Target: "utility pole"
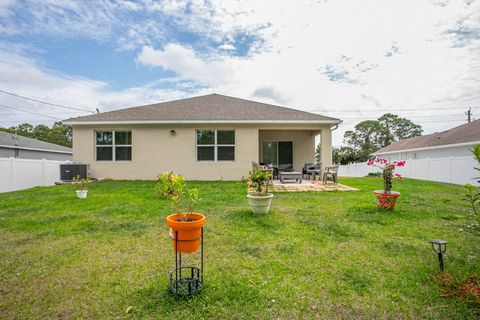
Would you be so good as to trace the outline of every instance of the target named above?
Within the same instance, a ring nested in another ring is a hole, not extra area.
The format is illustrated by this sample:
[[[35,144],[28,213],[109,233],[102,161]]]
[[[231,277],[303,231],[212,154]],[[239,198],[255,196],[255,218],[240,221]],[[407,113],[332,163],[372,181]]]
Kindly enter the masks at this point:
[[[471,121],[471,117],[472,115],[471,110],[471,106],[465,113],[466,116],[467,114],[467,120],[469,124]]]

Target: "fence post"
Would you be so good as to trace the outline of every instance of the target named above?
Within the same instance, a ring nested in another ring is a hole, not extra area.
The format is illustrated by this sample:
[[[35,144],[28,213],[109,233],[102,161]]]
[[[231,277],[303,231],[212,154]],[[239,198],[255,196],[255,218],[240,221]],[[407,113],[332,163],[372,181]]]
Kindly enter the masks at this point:
[[[15,190],[15,176],[14,172],[15,168],[15,162],[14,164],[15,159],[14,157],[10,157],[10,175],[9,180],[10,184],[10,188],[7,188],[7,191]]]
[[[46,184],[46,171],[45,173],[46,169],[46,160],[44,157],[42,160],[42,185],[45,186]]]
[[[449,182],[452,183],[453,181],[453,157],[451,156],[449,156]]]
[[[430,180],[430,158],[427,157],[426,159],[426,163],[427,179],[425,180]]]

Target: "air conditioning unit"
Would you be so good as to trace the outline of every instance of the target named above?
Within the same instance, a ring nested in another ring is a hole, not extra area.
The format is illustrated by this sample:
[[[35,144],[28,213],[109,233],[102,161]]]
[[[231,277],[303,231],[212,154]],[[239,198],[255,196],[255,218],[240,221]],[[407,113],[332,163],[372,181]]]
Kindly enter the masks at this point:
[[[90,172],[88,164],[60,164],[60,179],[63,181],[70,181],[74,179],[72,178],[79,176],[80,178],[84,178],[86,179],[89,175]]]

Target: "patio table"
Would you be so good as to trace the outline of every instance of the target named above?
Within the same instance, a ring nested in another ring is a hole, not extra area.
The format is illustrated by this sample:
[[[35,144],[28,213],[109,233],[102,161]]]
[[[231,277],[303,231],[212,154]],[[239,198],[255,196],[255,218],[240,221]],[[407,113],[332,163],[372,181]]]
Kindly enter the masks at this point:
[[[292,172],[279,172],[279,178],[282,184],[283,182],[284,184],[284,180],[294,180],[298,182],[298,183],[302,183],[303,179],[302,174],[301,172],[290,171]]]

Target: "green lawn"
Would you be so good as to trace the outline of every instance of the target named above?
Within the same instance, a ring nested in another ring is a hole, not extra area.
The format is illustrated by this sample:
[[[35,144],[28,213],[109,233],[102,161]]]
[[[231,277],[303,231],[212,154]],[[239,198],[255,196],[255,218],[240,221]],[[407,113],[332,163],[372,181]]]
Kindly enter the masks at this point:
[[[76,199],[72,186],[41,187],[23,191],[0,194],[0,319],[66,319],[70,318],[113,319],[241,319],[310,319],[475,319],[480,316],[480,306],[456,295],[455,288],[468,278],[480,275],[480,239],[459,230],[470,207],[463,199],[463,187],[453,185],[406,179],[394,186],[402,195],[394,212],[378,211],[371,191],[382,187],[381,179],[345,178],[340,182],[361,189],[353,192],[326,192],[276,193],[270,215],[256,216],[249,212],[246,199],[246,184],[239,182],[190,182],[201,189],[203,200],[200,209],[207,217],[205,232],[205,287],[201,294],[190,299],[177,300],[168,291],[168,272],[173,268],[174,256],[164,218],[171,212],[167,200],[158,200],[154,194],[154,181],[108,181],[92,184],[87,200]],[[439,278],[436,257],[427,241],[433,238],[449,239],[446,279],[452,280],[448,288]],[[189,256],[192,263],[198,256]],[[125,314],[130,305],[132,313]]]

